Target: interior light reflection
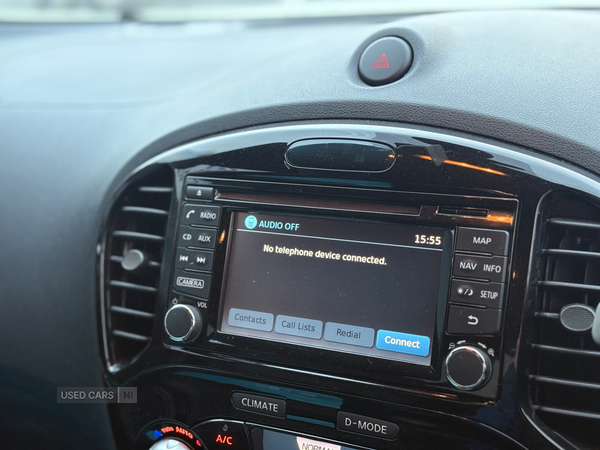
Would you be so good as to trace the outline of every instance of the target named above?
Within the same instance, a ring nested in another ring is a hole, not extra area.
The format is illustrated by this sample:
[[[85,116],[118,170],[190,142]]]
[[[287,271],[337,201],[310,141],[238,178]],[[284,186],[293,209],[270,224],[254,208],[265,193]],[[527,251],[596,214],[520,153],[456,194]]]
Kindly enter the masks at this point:
[[[446,164],[458,166],[463,167],[469,169],[477,170],[492,174],[503,176],[508,176],[507,174],[496,170],[491,169],[462,162],[450,160],[444,160],[443,163]],[[417,158],[431,161],[433,157],[426,155],[413,155]]]

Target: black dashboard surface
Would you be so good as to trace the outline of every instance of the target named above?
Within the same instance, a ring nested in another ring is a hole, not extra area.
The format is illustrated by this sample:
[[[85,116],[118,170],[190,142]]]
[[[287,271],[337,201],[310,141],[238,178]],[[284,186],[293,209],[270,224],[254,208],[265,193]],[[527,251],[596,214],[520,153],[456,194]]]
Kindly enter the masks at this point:
[[[96,246],[104,209],[116,186],[139,164],[162,151],[201,137],[277,122],[344,120],[389,122],[444,129],[449,134],[474,135],[548,154],[600,175],[600,91],[597,86],[600,69],[600,16],[595,12],[521,12],[459,13],[415,16],[391,23],[280,23],[255,25],[240,23],[160,25],[127,23],[118,25],[70,26],[1,25],[0,122],[0,278],[0,343],[0,407],[1,430],[25,429],[33,440],[38,429],[73,430],[56,436],[56,446],[66,443],[72,448],[111,448],[111,430],[104,405],[57,405],[56,386],[94,386],[103,384],[96,303]],[[374,38],[391,34],[402,36],[412,44],[415,56],[412,68],[400,82],[376,88],[363,84],[355,69],[360,53]]]

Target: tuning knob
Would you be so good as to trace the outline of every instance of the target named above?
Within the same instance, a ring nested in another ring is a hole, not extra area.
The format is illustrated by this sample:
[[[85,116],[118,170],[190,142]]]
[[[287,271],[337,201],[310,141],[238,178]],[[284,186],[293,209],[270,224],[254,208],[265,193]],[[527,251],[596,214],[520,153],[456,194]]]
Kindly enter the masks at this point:
[[[492,372],[491,361],[487,354],[479,348],[472,346],[461,346],[453,349],[447,356],[445,361],[447,378],[452,385],[461,390],[473,390],[481,388],[488,382]]]
[[[161,439],[151,446],[149,450],[193,450],[189,446],[178,440],[169,438],[167,439]]]
[[[165,316],[164,321],[165,330],[171,339],[177,342],[187,342],[192,341],[198,337],[203,327],[202,317],[198,309],[192,305],[178,304],[168,310]]]

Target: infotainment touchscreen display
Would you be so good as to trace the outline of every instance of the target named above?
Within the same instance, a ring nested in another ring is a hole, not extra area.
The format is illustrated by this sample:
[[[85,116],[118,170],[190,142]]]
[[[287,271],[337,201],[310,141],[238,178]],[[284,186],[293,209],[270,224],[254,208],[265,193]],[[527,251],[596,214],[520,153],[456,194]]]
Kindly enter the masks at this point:
[[[448,278],[447,267],[443,265],[444,255],[451,251],[451,233],[446,229],[377,222],[298,216],[233,212],[220,311],[220,331],[225,333],[423,365],[430,365],[438,302],[446,296],[444,278]]]

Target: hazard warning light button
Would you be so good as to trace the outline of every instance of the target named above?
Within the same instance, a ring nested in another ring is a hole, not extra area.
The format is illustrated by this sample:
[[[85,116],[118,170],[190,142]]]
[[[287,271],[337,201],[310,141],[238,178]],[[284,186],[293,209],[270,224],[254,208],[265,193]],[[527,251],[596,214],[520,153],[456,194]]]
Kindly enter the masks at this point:
[[[387,84],[395,81],[399,79],[407,72],[411,65],[413,57],[413,53],[409,44],[401,38],[388,36],[379,39],[370,44],[364,51],[359,62],[359,74],[363,81],[369,85],[376,86]]]

